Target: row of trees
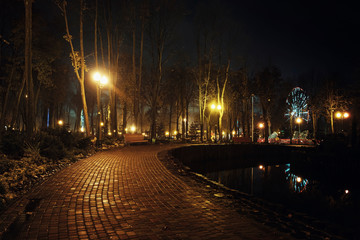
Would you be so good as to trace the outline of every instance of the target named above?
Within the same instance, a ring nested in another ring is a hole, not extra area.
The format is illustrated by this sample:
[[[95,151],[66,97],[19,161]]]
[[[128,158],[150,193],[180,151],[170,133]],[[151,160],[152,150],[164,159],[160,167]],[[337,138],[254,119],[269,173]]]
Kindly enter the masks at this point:
[[[282,79],[280,69],[272,65],[250,67],[245,59],[234,55],[235,49],[242,38],[232,20],[223,16],[231,15],[216,2],[199,5],[194,18],[195,28],[194,41],[196,61],[179,46],[177,26],[186,15],[183,6],[176,0],[142,1],[90,1],[80,0],[72,3],[62,0],[52,3],[59,14],[49,21],[35,10],[33,14],[32,0],[24,0],[24,4],[3,2],[9,10],[26,12],[25,17],[12,26],[11,32],[1,33],[1,126],[17,129],[26,129],[29,134],[43,127],[54,127],[57,119],[64,119],[68,124],[74,118],[73,129],[80,129],[82,111],[87,136],[95,133],[97,112],[102,112],[107,132],[114,133],[123,132],[130,124],[136,126],[140,133],[148,129],[152,139],[163,133],[160,129],[182,131],[182,138],[186,137],[189,130],[189,118],[199,125],[201,139],[211,131],[211,126],[217,125],[217,131],[235,132],[247,136],[251,135],[252,96],[256,96],[255,112],[256,118],[264,120],[266,140],[272,131],[292,128],[285,116],[289,110],[286,104],[286,98],[293,87],[300,84],[309,94],[308,110],[310,110],[314,137],[318,131],[318,119],[328,119],[330,131],[334,132],[333,123],[333,111],[338,110],[351,110],[354,135],[358,134],[357,124],[358,86],[351,86],[351,91],[345,94],[346,89],[336,86],[337,78],[312,73],[291,81]],[[93,71],[102,71],[110,80],[109,86],[104,87],[100,103],[96,104],[96,85],[92,80]],[[221,106],[215,113],[209,106],[214,103]],[[191,116],[191,106],[195,107],[197,116]],[[68,55],[73,66],[69,66]]]

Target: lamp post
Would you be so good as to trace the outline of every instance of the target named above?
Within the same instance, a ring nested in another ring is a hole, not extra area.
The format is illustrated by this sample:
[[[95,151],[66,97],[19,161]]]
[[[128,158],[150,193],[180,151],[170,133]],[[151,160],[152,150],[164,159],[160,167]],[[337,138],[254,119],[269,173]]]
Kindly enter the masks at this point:
[[[346,119],[350,117],[350,114],[347,112],[341,112],[339,111],[335,113],[335,116],[337,119],[341,119],[341,131],[343,131],[343,123],[344,119]]]
[[[252,111],[251,127],[251,139],[253,143],[254,141],[254,94],[251,94]]]
[[[98,127],[97,136],[98,134],[97,145],[100,146],[101,146],[102,135],[102,131],[101,131],[103,124],[101,121],[102,117],[101,116],[101,91],[102,87],[108,83],[108,79],[105,75],[101,75],[99,72],[95,72],[93,76],[94,81],[97,83],[97,101],[98,117],[98,121],[97,123]]]
[[[300,126],[302,122],[302,120],[300,117],[296,118],[296,120],[295,120],[297,124],[298,122],[298,131],[299,129],[298,138],[298,143],[300,141],[299,138],[300,140],[300,135],[301,131]]]
[[[212,103],[211,108],[213,110],[215,110],[216,109],[219,113],[221,109],[222,108],[220,104],[217,105],[213,104]],[[220,116],[218,116],[218,127],[219,141],[221,137],[220,128]],[[216,141],[216,129],[215,131],[215,143]]]
[[[265,135],[265,133],[263,133],[263,130],[265,126],[264,123],[263,124],[262,122],[258,124],[259,129],[261,130],[261,134]],[[264,143],[265,143],[265,139],[264,139]],[[264,138],[264,135],[263,137]]]

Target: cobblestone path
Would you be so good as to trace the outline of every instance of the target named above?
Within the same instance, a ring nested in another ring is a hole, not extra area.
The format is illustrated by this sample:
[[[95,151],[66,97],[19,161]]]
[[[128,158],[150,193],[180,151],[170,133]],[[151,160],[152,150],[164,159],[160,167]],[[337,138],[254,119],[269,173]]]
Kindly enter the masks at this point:
[[[106,151],[82,160],[59,172],[29,193],[12,206],[0,216],[0,228],[17,215],[15,223],[3,234],[3,238],[18,239],[282,239],[287,239],[291,237],[276,235],[260,224],[242,215],[231,209],[220,206],[200,194],[167,170],[156,156],[158,152],[164,150],[170,146],[131,146],[120,149]]]

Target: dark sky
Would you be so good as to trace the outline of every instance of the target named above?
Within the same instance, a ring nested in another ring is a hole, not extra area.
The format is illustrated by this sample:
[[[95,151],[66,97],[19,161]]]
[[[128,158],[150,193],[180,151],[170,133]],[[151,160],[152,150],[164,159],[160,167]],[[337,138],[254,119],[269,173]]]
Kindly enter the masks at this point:
[[[354,4],[344,3],[347,1],[339,1],[335,2],[329,1],[256,1],[248,1],[234,4],[234,9],[238,8],[239,10],[237,17],[244,25],[249,35],[250,41],[249,50],[260,58],[271,58],[274,63],[280,66],[285,76],[299,73],[313,69],[317,71],[325,71],[327,72],[336,70],[343,71],[353,71],[358,64],[359,58],[359,36],[358,32],[360,26],[359,15]]]
[[[262,0],[242,1],[226,1],[220,1],[231,10],[233,20],[239,24],[243,38],[239,40],[240,49],[235,50],[248,59],[249,64],[256,66],[266,65],[270,62],[280,67],[284,77],[291,77],[312,71],[324,73],[339,73],[346,78],[351,78],[360,64],[360,33],[360,15],[355,4],[347,1],[269,1]],[[194,8],[199,1],[189,1],[188,7]],[[191,25],[190,19],[187,24]]]
[[[223,0],[219,2],[228,11],[233,22],[238,24],[241,36],[234,51],[234,59],[240,56],[247,59],[248,64],[254,67],[261,67],[270,63],[280,67],[284,77],[291,77],[311,71],[329,73],[336,72],[348,79],[352,77],[360,65],[360,16],[356,5],[347,1],[268,1],[262,0],[240,1]],[[180,25],[179,39],[183,41],[183,48],[195,56],[194,24],[193,19],[198,3],[207,4],[209,0],[184,0],[189,13]],[[49,11],[59,11],[50,0],[36,0],[33,7],[41,9],[44,4],[46,15],[58,14],[60,13],[49,13]],[[234,69],[237,66],[234,61]]]

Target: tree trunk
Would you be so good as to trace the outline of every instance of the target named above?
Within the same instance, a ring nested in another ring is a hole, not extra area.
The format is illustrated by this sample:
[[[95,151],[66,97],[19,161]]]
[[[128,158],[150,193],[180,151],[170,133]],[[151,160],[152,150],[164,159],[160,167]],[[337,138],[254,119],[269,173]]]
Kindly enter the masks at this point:
[[[316,113],[313,112],[312,114],[312,118],[313,132],[313,139],[316,140],[317,124],[317,118]]]
[[[8,101],[12,84],[12,82],[15,70],[15,62],[12,67],[9,79],[9,81],[6,92],[3,106],[2,111],[0,125],[2,130],[0,131],[0,135],[3,130],[4,132],[4,127],[6,123],[7,125],[6,121],[8,106]]]
[[[173,109],[173,105],[171,102],[169,110],[169,126],[168,124],[169,128],[169,141],[171,138],[171,134],[172,134],[171,130],[172,124],[172,115]]]
[[[35,121],[34,116],[34,94],[33,90],[32,67],[32,0],[24,0],[25,8],[25,61],[24,76],[26,84],[26,125],[26,131],[28,136],[32,135]]]
[[[136,28],[134,25],[132,33],[133,42],[132,55],[132,73],[133,87],[134,85],[133,92],[133,110],[134,120],[134,124],[137,128],[138,118],[138,93],[139,89],[137,89],[137,85],[136,72],[136,55],[135,57],[136,49]]]
[[[16,124],[18,118],[19,110],[21,99],[23,95],[23,91],[25,87],[25,77],[24,77],[20,88],[18,92],[16,103],[13,111],[11,123],[11,127],[14,128]]]
[[[332,109],[330,112],[330,117],[331,129],[331,133],[334,134],[334,112]]]
[[[141,97],[142,77],[142,73],[143,55],[143,50],[144,36],[145,22],[143,18],[142,19],[141,35],[140,50],[139,69],[139,74],[138,79],[139,77],[137,92],[138,90],[138,96],[137,96],[139,101],[138,102],[139,111],[141,120],[139,121],[141,122],[140,125],[141,132],[143,131],[142,124],[142,114],[143,112],[141,108],[142,108],[141,99],[140,101]],[[134,123],[137,124],[137,123],[138,122]],[[170,134],[169,135],[170,137]]]
[[[124,133],[127,126],[127,104],[128,103],[124,102],[123,107],[123,129]]]

